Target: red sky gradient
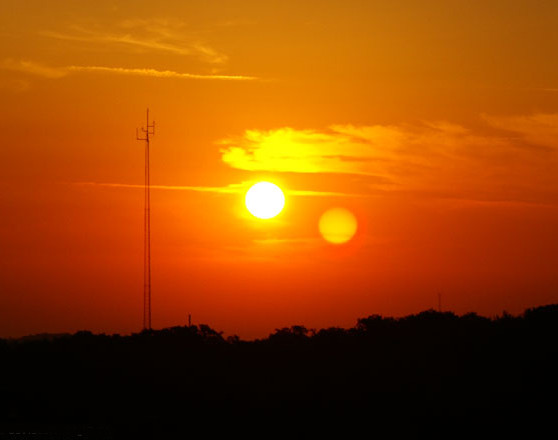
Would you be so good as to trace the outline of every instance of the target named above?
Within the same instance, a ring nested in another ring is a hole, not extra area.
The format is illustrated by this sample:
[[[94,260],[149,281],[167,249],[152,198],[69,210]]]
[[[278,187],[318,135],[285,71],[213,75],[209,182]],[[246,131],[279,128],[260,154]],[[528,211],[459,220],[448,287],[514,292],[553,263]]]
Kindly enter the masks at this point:
[[[0,337],[89,329],[96,332],[125,333],[141,330],[143,283],[143,145],[135,140],[135,128],[142,125],[148,105],[158,127],[152,145],[152,263],[154,328],[186,324],[187,318],[245,338],[264,337],[278,327],[299,324],[312,328],[355,325],[356,319],[373,314],[402,315],[437,307],[440,292],[444,309],[493,315],[558,301],[558,57],[558,3],[521,1],[219,1],[3,1],[0,19],[0,214]],[[286,208],[277,218],[265,221],[252,218],[242,203],[247,187],[258,180],[271,180],[286,192]],[[344,207],[355,213],[360,226],[353,241],[339,247],[325,242],[318,231],[319,217],[330,207]]]

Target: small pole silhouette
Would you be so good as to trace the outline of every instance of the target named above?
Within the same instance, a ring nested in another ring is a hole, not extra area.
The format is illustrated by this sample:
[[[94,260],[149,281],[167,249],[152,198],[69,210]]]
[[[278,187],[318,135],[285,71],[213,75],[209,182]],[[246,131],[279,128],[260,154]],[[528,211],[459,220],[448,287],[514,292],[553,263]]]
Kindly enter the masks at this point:
[[[441,314],[442,310],[442,297],[441,293],[438,293],[438,310]]]
[[[145,199],[144,222],[144,297],[143,320],[143,330],[151,330],[151,251],[150,228],[150,177],[149,158],[150,136],[154,136],[155,126],[155,122],[149,124],[149,109],[147,109],[146,126],[141,128],[144,137],[140,136],[136,127],[136,140],[145,141]]]

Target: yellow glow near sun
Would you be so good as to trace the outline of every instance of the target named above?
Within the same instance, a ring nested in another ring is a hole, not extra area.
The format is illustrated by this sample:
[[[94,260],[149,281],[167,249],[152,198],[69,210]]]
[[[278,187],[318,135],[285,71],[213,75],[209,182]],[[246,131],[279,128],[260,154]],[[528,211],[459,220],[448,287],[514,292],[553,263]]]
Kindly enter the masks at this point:
[[[355,234],[357,230],[357,222],[356,218],[349,210],[342,208],[332,208],[325,212],[321,217],[319,221],[319,230],[326,241],[335,244],[340,244],[348,242]]]
[[[254,216],[261,219],[268,219],[277,216],[283,209],[285,202],[285,198],[281,189],[275,184],[268,182],[259,182],[250,187],[245,196],[245,205],[249,212]]]

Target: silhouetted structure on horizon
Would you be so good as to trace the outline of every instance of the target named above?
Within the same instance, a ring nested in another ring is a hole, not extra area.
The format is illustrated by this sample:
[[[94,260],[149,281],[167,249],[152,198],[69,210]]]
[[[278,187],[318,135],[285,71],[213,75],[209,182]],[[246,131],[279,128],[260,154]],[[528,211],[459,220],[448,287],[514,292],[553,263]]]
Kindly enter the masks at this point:
[[[144,136],[141,138],[136,128],[136,139],[145,142],[145,165],[144,212],[144,277],[143,308],[143,329],[152,329],[151,316],[151,209],[150,186],[150,136],[155,135],[155,122],[150,124],[149,119],[149,109],[146,110],[146,126],[140,129]]]

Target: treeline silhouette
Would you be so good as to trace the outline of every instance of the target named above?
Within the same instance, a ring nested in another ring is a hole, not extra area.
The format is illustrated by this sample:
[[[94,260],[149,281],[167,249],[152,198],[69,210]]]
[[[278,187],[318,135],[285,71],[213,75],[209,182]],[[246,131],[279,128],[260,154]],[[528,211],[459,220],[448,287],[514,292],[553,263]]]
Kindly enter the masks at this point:
[[[221,422],[274,420],[278,430],[285,423],[313,420],[316,427],[328,427],[336,420],[345,420],[364,413],[366,422],[375,426],[388,420],[403,421],[393,427],[442,419],[460,420],[479,419],[510,421],[530,414],[541,418],[555,416],[558,362],[558,304],[527,309],[521,316],[504,315],[489,319],[473,313],[460,316],[450,312],[427,311],[400,318],[387,318],[375,315],[359,319],[354,329],[330,328],[314,331],[301,326],[278,329],[264,340],[244,341],[235,336],[227,338],[207,325],[181,326],[123,336],[78,332],[72,335],[41,335],[14,340],[0,340],[0,437],[15,429],[62,430],[70,437],[78,431],[83,438],[118,438],[123,432],[157,436],[161,433],[189,429],[202,421],[214,420],[205,426],[205,430],[218,429]]]

